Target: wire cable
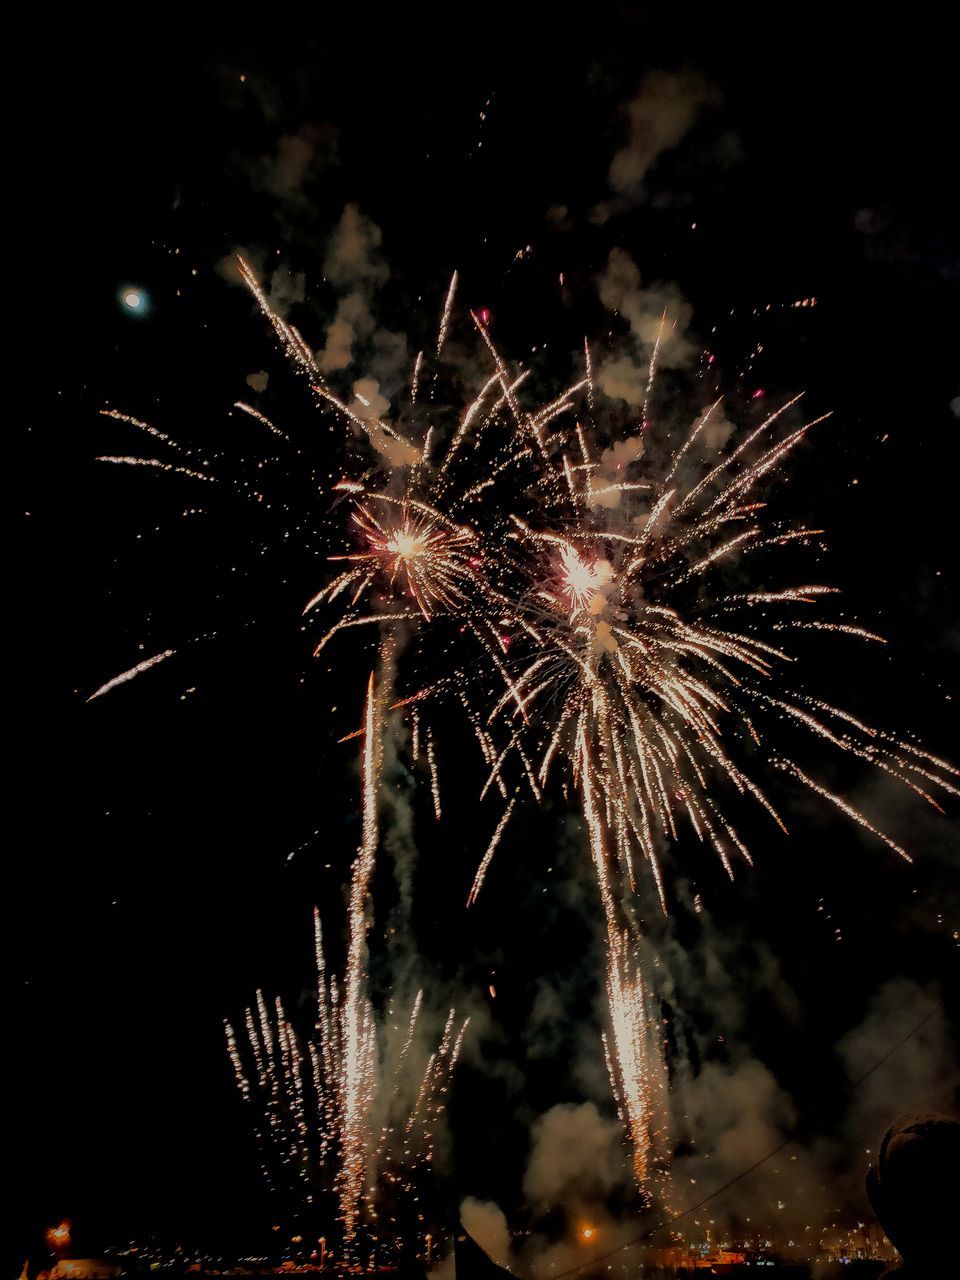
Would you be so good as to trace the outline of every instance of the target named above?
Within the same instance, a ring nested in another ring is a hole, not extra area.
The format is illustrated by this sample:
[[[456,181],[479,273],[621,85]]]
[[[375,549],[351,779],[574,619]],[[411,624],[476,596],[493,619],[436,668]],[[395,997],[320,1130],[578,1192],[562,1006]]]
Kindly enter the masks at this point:
[[[651,1236],[699,1211],[712,1201],[746,1178],[781,1152],[794,1140],[795,1130],[759,1159],[723,1184],[695,1204],[645,1229],[642,1233],[621,1245],[578,1266],[551,1276],[549,1280],[564,1280],[592,1269],[604,1262],[648,1240]],[[850,1084],[848,1095],[854,1092],[898,1051],[915,1036],[943,1006],[939,1000],[912,1029],[879,1058],[860,1076]]]

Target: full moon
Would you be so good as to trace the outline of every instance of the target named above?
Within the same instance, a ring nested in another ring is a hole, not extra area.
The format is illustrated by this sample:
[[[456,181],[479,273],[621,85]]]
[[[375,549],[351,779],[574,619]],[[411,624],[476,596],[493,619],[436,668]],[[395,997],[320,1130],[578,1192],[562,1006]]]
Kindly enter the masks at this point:
[[[143,300],[142,295],[138,292],[131,290],[123,293],[123,302],[126,307],[131,310],[139,310],[143,305]]]

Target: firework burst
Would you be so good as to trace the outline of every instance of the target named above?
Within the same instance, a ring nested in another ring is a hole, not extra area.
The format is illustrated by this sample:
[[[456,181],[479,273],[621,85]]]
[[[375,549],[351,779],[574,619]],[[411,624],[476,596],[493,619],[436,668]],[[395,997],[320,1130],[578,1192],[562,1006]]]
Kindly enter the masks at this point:
[[[646,493],[642,510],[627,506],[621,520],[597,519],[591,474],[596,467],[580,430],[582,483],[568,485],[570,512],[559,533],[514,518],[517,540],[527,546],[526,578],[515,620],[521,641],[511,649],[512,680],[490,717],[521,715],[539,741],[538,782],[542,787],[557,756],[567,758],[583,791],[589,764],[601,816],[626,884],[635,889],[637,860],[649,866],[664,910],[667,902],[659,855],[664,841],[677,842],[685,819],[697,840],[711,846],[731,876],[736,859],[752,860],[722,798],[729,794],[753,800],[782,831],[787,827],[752,772],[772,766],[830,801],[905,858],[910,855],[856,809],[808,774],[785,743],[784,723],[884,771],[939,809],[929,786],[957,796],[952,765],[799,688],[788,678],[799,662],[788,647],[791,630],[839,632],[873,643],[883,640],[865,628],[798,616],[837,592],[829,584],[781,585],[762,590],[728,589],[718,572],[733,564],[746,576],[745,556],[795,543],[809,544],[822,530],[764,525],[767,502],[755,499],[759,484],[781,466],[820,417],[772,441],[764,440],[796,400],[772,413],[728,454],[682,486],[679,467],[717,406],[705,411],[660,472],[646,463],[638,446],[636,464],[646,480],[619,485]],[[575,475],[564,454],[565,473]]]
[[[342,564],[307,602],[304,612],[320,622],[317,654],[347,628],[370,626],[385,654],[402,637],[441,631],[471,641],[446,646],[442,664],[411,661],[415,686],[392,704],[409,715],[414,758],[425,740],[434,810],[442,814],[433,732],[420,721],[426,701],[448,693],[462,704],[489,771],[482,795],[498,792],[503,804],[468,897],[473,904],[523,789],[540,801],[558,765],[565,765],[579,797],[605,922],[609,1019],[605,1041],[612,1084],[630,1135],[638,1184],[649,1179],[664,1070],[652,988],[644,974],[632,904],[646,868],[664,912],[670,896],[661,865],[664,851],[691,838],[713,850],[728,875],[751,857],[740,814],[750,804],[786,833],[768,778],[778,775],[828,803],[907,860],[910,853],[823,779],[810,759],[810,743],[874,767],[939,809],[936,793],[959,794],[951,764],[803,688],[793,674],[803,669],[791,638],[803,634],[884,643],[869,629],[816,611],[836,594],[830,585],[774,577],[777,551],[810,545],[822,531],[780,522],[766,492],[822,417],[799,420],[799,396],[786,401],[737,439],[716,447],[719,401],[701,411],[687,432],[665,437],[657,422],[657,339],[634,436],[611,442],[586,347],[586,375],[547,403],[524,407],[529,369],[510,369],[480,318],[472,319],[492,372],[463,406],[444,408],[422,393],[429,377],[418,354],[402,412],[390,423],[361,399],[350,406],[327,385],[309,346],[294,327],[273,312],[246,262],[242,275],[321,412],[335,415],[350,442],[342,477],[328,489],[332,503],[349,503],[352,540],[327,559]],[[369,700],[364,735],[364,837],[351,889],[351,941],[344,990],[327,1016],[331,1049],[323,1050],[345,1082],[335,1104],[341,1214],[348,1235],[359,1219],[375,1040],[363,976],[363,915],[375,847],[376,728]],[[203,460],[137,419],[123,419],[180,454],[166,469],[208,480]],[[438,363],[451,328],[457,283],[454,276],[444,302],[436,351]],[[95,697],[127,682],[171,655],[166,649],[102,685]],[[294,1064],[291,1036],[277,1022],[273,1040]],[[257,410],[240,405],[273,434],[287,437]],[[103,460],[156,467],[158,460],[122,456]],[[262,1022],[259,1053],[269,1058]]]
[[[364,541],[367,550],[329,558],[348,561],[352,565],[308,601],[304,614],[348,592],[348,611],[352,611],[368,591],[377,588],[412,602],[427,623],[438,609],[450,613],[467,604],[469,587],[478,582],[479,548],[473,529],[456,524],[427,504],[410,497],[399,501],[383,494],[371,494],[366,503],[357,502],[351,519]],[[319,654],[338,629],[364,619],[352,614],[339,619],[318,643],[315,653]],[[375,515],[371,508],[376,501],[387,509]]]
[[[487,719],[505,723],[511,744],[523,741],[536,764],[535,789],[541,792],[556,761],[567,761],[578,791],[606,923],[609,1024],[608,1066],[632,1141],[638,1185],[647,1181],[658,1118],[662,1057],[637,945],[626,930],[640,863],[649,869],[664,913],[669,902],[660,859],[667,845],[682,845],[684,820],[696,841],[710,846],[731,878],[738,859],[750,864],[751,854],[732,813],[739,800],[752,801],[783,833],[788,830],[757,773],[778,772],[825,800],[909,861],[909,853],[798,760],[792,730],[875,767],[939,809],[933,790],[959,795],[952,765],[799,687],[789,678],[800,663],[788,645],[791,631],[821,631],[881,644],[883,639],[863,627],[804,616],[837,591],[829,585],[787,585],[745,590],[752,554],[809,543],[823,531],[771,521],[759,488],[782,472],[790,455],[822,417],[780,430],[800,397],[785,402],[717,460],[696,465],[696,448],[720,403],[709,406],[659,463],[645,404],[640,434],[611,482],[590,445],[590,393],[581,424],[570,436],[557,438],[544,458],[541,518],[537,524],[513,514],[518,555],[508,683]],[[490,863],[488,850],[469,895],[474,901]],[[734,591],[725,585],[735,564],[741,583]]]

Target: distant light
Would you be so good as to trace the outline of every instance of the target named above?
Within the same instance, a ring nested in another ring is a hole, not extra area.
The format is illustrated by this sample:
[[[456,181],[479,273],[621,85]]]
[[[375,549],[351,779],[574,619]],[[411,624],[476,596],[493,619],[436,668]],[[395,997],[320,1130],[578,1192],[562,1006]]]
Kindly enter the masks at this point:
[[[145,317],[150,308],[150,301],[149,296],[145,290],[136,286],[125,286],[119,292],[119,301],[123,310],[129,315]]]
[[[48,1228],[45,1234],[49,1246],[54,1249],[60,1249],[69,1245],[71,1237],[71,1224],[67,1219],[55,1226]]]

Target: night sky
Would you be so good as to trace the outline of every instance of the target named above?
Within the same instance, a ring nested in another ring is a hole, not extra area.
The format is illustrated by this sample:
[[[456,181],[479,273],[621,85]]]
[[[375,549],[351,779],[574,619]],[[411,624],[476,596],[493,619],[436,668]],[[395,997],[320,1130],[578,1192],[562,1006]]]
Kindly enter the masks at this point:
[[[350,644],[315,664],[298,614],[327,571],[320,551],[262,562],[252,552],[266,527],[228,496],[205,497],[206,517],[180,518],[195,496],[187,481],[95,465],[97,454],[137,452],[142,442],[97,414],[107,404],[144,418],[199,448],[229,448],[248,373],[269,370],[272,417],[310,432],[309,407],[250,299],[217,266],[237,246],[306,276],[290,317],[319,344],[337,301],[320,276],[326,242],[349,202],[380,227],[390,275],[376,302],[383,324],[429,342],[452,269],[459,269],[463,303],[491,309],[493,337],[508,355],[542,342],[571,353],[604,320],[594,283],[614,245],[630,252],[646,280],[673,281],[694,308],[689,330],[705,343],[714,324],[730,367],[762,341],[748,384],[784,396],[806,386],[813,410],[835,415],[795,463],[786,506],[830,534],[826,578],[842,585],[851,612],[891,640],[883,652],[824,644],[812,682],[888,727],[914,731],[935,751],[956,758],[958,626],[955,522],[960,396],[954,62],[931,6],[881,28],[865,11],[842,33],[836,16],[797,10],[753,23],[694,12],[649,17],[644,6],[595,5],[562,20],[476,8],[328,19],[321,7],[201,25],[154,13],[122,26],[28,24],[7,50],[21,77],[11,203],[23,223],[8,241],[8,311],[16,320],[7,429],[14,459],[11,778],[8,1009],[18,1263],[46,1224],[68,1215],[86,1249],[148,1235],[232,1250],[261,1240],[272,1218],[223,1047],[222,1019],[239,1015],[257,985],[296,998],[309,979],[312,904],[335,912],[359,834],[355,746],[336,743],[357,726],[372,649]],[[956,802],[943,819],[853,771],[838,774],[916,854],[912,868],[829,812],[798,802],[791,841],[764,837],[733,886],[699,849],[677,848],[667,865],[678,884],[674,923],[648,922],[694,954],[710,932],[728,970],[726,1003],[689,989],[685,1011],[704,1045],[764,1062],[795,1105],[801,1137],[846,1134],[847,1095],[833,1045],[863,1021],[883,985],[901,979],[922,996],[905,1027],[942,996],[936,1036],[947,1063],[939,1109],[957,1106],[957,843]],[[414,930],[427,973],[488,1015],[456,1081],[445,1192],[494,1200],[524,1226],[522,1183],[532,1121],[556,1103],[597,1097],[584,1046],[596,1025],[599,961],[582,840],[560,793],[510,826],[477,910],[462,911],[490,818],[474,818],[478,771],[453,717],[443,723],[448,817],[435,829],[418,793]],[[644,197],[597,216],[629,102],[651,70],[700,73],[716,100],[651,170]],[[166,646],[184,650],[158,670],[88,706],[83,699],[112,675]],[[864,1158],[838,1137],[837,1181],[857,1178]],[[283,185],[282,139],[298,139],[307,164]],[[545,1030],[546,991],[568,1019]],[[149,304],[132,315],[119,300],[133,286]],[[912,1076],[890,1086],[911,1106]]]

